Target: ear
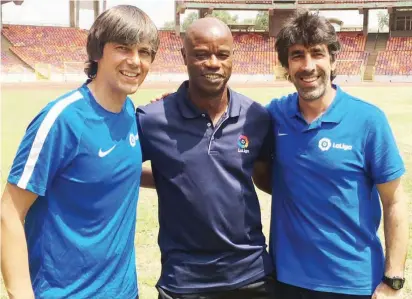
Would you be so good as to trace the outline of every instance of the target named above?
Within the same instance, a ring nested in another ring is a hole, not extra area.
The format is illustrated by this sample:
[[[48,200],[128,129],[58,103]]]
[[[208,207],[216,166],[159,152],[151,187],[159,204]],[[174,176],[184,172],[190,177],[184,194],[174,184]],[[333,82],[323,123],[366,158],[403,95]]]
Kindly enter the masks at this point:
[[[285,67],[284,68],[284,72],[285,70],[284,75],[286,80],[290,82],[292,82],[290,76],[289,72],[289,68]]]
[[[183,59],[184,63],[187,67],[187,61],[186,52],[184,48],[182,46],[181,51],[181,52]]]
[[[331,70],[334,71],[336,70],[337,62],[336,58],[335,61],[331,63]]]

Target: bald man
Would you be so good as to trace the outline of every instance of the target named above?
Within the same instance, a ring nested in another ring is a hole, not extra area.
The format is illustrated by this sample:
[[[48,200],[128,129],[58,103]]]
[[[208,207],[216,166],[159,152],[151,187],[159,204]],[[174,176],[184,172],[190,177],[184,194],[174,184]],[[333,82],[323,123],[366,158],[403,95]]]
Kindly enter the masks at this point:
[[[182,83],[177,92],[170,95],[165,99],[137,109],[140,139],[144,160],[151,161],[159,202],[159,244],[161,252],[162,271],[157,286],[160,299],[186,299],[191,298],[218,299],[275,299],[275,283],[272,262],[266,250],[265,239],[262,230],[260,208],[251,175],[257,175],[265,168],[271,166],[271,145],[270,118],[266,109],[259,104],[229,88],[227,84],[232,72],[233,40],[230,30],[225,24],[214,18],[204,18],[194,22],[187,30],[182,53],[190,80]]]

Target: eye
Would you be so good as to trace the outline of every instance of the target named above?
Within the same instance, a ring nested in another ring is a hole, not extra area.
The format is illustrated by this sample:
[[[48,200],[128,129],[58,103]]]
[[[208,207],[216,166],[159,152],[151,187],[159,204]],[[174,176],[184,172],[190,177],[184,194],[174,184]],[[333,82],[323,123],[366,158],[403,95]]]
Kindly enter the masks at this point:
[[[229,56],[229,54],[225,53],[221,53],[217,56],[221,59],[227,59]]]
[[[151,52],[147,49],[141,49],[140,51],[139,49],[139,54],[145,57],[151,56]]]
[[[127,51],[130,49],[126,46],[122,45],[118,46],[115,48],[118,49],[121,51]]]
[[[207,58],[207,54],[205,53],[199,52],[201,53],[197,53],[196,52],[195,57],[200,60],[202,59],[206,59]]]

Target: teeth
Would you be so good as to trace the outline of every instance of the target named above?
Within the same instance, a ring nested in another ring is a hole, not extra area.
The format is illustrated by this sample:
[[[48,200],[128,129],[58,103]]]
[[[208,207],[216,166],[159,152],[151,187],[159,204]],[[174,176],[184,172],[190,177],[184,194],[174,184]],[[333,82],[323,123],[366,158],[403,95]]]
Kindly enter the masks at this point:
[[[216,79],[222,77],[218,75],[212,75],[208,74],[210,75],[206,75],[204,76],[208,79]]]
[[[313,77],[315,78],[302,78],[302,81],[309,83],[313,82],[317,80],[317,77]]]
[[[122,74],[128,77],[137,77],[138,75],[139,74],[125,71],[120,71]]]

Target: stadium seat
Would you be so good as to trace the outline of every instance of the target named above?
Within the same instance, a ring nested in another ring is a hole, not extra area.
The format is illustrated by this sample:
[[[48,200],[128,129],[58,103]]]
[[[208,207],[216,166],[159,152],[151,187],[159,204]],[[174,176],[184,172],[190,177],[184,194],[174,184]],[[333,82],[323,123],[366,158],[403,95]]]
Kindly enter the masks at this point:
[[[1,30],[3,35],[11,44],[10,51],[2,51],[3,72],[9,72],[16,64],[20,67],[30,65],[34,70],[38,64],[48,64],[53,72],[64,72],[68,62],[73,63],[78,68],[78,72],[83,72],[83,64],[87,58],[85,47],[88,31],[74,28],[41,26],[8,25]],[[279,65],[275,47],[275,37],[269,37],[267,33],[257,32],[233,32],[234,40],[233,74],[274,74]],[[366,37],[359,32],[337,32],[342,45],[341,51],[337,56],[337,73],[343,75],[359,75],[361,64],[365,65],[369,54],[365,52]],[[385,52],[379,53],[376,65],[376,74],[411,74],[412,38],[397,38],[389,39]],[[160,47],[151,69],[151,73],[185,73],[186,69],[180,51],[183,45],[181,37],[170,31],[159,31]]]

